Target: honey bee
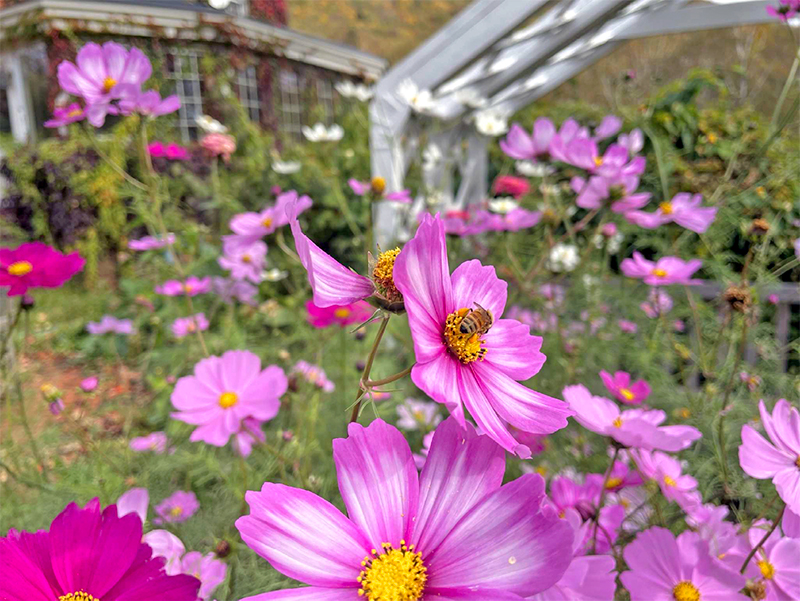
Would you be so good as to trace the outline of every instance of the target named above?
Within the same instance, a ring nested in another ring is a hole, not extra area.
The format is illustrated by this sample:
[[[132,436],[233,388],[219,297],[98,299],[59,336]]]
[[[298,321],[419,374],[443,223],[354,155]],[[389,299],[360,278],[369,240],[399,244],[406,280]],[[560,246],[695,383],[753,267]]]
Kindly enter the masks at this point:
[[[460,333],[465,335],[472,334],[482,335],[489,331],[493,324],[494,319],[490,311],[475,303],[476,309],[469,309],[460,324],[459,329]]]

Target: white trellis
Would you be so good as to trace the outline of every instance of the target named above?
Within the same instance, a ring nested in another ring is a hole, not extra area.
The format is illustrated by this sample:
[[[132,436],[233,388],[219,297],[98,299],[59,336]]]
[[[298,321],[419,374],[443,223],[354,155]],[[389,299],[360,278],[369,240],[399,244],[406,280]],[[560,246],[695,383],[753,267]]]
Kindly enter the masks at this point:
[[[399,190],[423,139],[436,144],[450,160],[441,160],[423,172],[424,186],[441,191],[443,202],[454,208],[485,198],[487,187],[488,138],[478,133],[473,124],[477,115],[494,113],[507,116],[527,106],[604,57],[625,41],[644,37],[767,22],[771,19],[765,10],[770,1],[758,0],[721,4],[683,0],[477,0],[381,78],[370,108],[372,173],[385,178],[390,191]],[[386,202],[376,206],[377,240],[384,244],[404,235],[402,224],[409,208]],[[431,91],[434,105],[424,115],[416,116],[397,90],[401,83],[410,78],[420,89]],[[461,178],[457,190],[454,185],[457,175]]]

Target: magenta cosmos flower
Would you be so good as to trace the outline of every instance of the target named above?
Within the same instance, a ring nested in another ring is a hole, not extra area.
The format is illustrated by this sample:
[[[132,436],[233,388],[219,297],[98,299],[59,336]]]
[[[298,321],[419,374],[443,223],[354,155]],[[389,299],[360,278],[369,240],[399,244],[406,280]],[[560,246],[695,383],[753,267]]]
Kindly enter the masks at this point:
[[[156,513],[159,517],[154,520],[155,524],[168,523],[177,523],[186,521],[194,515],[199,508],[199,503],[194,492],[177,491],[169,497],[165,499],[154,508]]]
[[[370,318],[374,310],[368,303],[361,301],[341,306],[318,307],[311,301],[306,301],[307,318],[308,322],[315,328],[322,329],[333,326],[345,327],[350,325],[364,322]]]
[[[698,194],[692,195],[688,193],[679,193],[674,196],[671,201],[662,202],[655,213],[648,213],[636,210],[626,212],[625,217],[628,221],[646,229],[654,229],[662,225],[672,222],[697,233],[704,233],[715,219],[717,207],[701,207],[702,195]]]
[[[185,575],[169,576],[164,572],[164,559],[152,556],[151,548],[142,541],[142,522],[134,512],[119,518],[115,504],[101,511],[99,500],[94,498],[83,509],[71,502],[53,521],[49,530],[33,533],[9,531],[8,536],[0,538],[0,599],[14,601],[125,601],[146,599],[150,601],[195,601],[200,584],[197,579]]]
[[[500,149],[508,156],[514,159],[535,161],[539,157],[548,155],[551,140],[556,132],[554,124],[547,118],[541,117],[535,120],[530,136],[517,122],[512,125],[506,137],[499,142]]]
[[[249,597],[250,601],[279,599],[384,601],[391,598],[406,601],[462,600],[485,601],[517,600],[554,586],[566,570],[572,554],[572,528],[542,505],[545,483],[539,475],[527,474],[501,487],[505,466],[504,451],[486,436],[478,436],[471,425],[464,427],[449,418],[436,430],[424,468],[418,476],[409,445],[398,430],[378,419],[365,428],[357,423],[349,424],[348,438],[334,440],[333,451],[339,486],[349,518],[328,502],[308,491],[266,482],[260,492],[246,492],[251,514],[237,519],[236,526],[246,544],[284,575],[312,586],[308,589],[278,591]]]
[[[786,400],[781,399],[776,404],[771,415],[767,410],[763,401],[759,401],[759,409],[763,426],[772,444],[766,440],[749,425],[744,425],[741,432],[742,444],[739,448],[739,458],[742,469],[753,478],[764,479],[771,478],[781,498],[794,513],[800,514],[800,413],[797,408],[791,407]]]
[[[514,199],[518,199],[530,191],[530,184],[526,179],[507,175],[503,175],[496,178],[493,184],[493,191],[495,195],[511,195]]]
[[[682,425],[659,426],[666,418],[664,411],[634,409],[620,411],[618,405],[609,399],[592,395],[584,385],[566,386],[562,394],[575,414],[574,419],[585,428],[593,432],[610,437],[624,446],[651,450],[658,449],[673,452],[685,449],[702,436],[701,432],[694,427]]]
[[[157,454],[162,454],[166,451],[167,443],[167,435],[162,431],[156,431],[146,436],[132,438],[128,446],[133,450],[138,452],[151,451]]]
[[[168,280],[161,285],[155,287],[155,293],[167,296],[178,296],[183,295],[194,296],[206,293],[211,290],[211,278],[207,276],[203,278],[198,278],[195,276],[189,276],[184,283],[177,280]]]
[[[612,395],[621,402],[633,405],[640,404],[651,394],[651,389],[647,381],[641,380],[631,383],[631,377],[629,373],[622,371],[615,372],[613,376],[605,371],[601,371],[599,374],[605,386]]]
[[[291,207],[295,216],[303,212],[312,206],[313,202],[311,198],[305,195],[298,197],[298,192],[292,190],[278,196],[274,205],[267,207],[259,213],[251,212],[239,214],[233,217],[229,224],[231,230],[237,235],[258,238],[265,236],[286,225],[290,220],[288,211]]]
[[[53,118],[43,123],[44,127],[51,128],[63,127],[63,126],[83,120],[87,116],[82,107],[77,103],[72,103],[65,107],[58,107],[53,110]]]
[[[624,558],[630,570],[622,573],[620,579],[634,601],[747,601],[747,597],[738,592],[745,584],[744,577],[714,569],[707,546],[695,532],[686,531],[677,538],[667,529],[654,527],[638,535],[635,541],[624,549]]]
[[[79,386],[83,392],[90,392],[96,389],[98,385],[99,381],[98,376],[91,376],[82,380],[79,384]]]
[[[530,457],[530,449],[516,441],[506,424],[532,434],[549,434],[565,427],[571,410],[561,401],[530,389],[517,382],[534,377],[547,358],[540,352],[542,338],[530,335],[530,327],[515,320],[502,318],[507,298],[507,284],[496,276],[494,267],[481,265],[477,260],[465,262],[450,275],[442,219],[426,216],[412,239],[398,256],[394,268],[394,282],[404,298],[417,361],[411,372],[413,382],[436,401],[445,405],[460,424],[465,423],[463,402],[482,430],[504,448],[522,457]]]
[[[165,145],[160,141],[156,141],[148,145],[148,151],[150,155],[155,158],[165,158],[169,160],[188,160],[190,157],[188,150],[186,148],[174,143],[172,143]]]
[[[219,357],[213,356],[202,360],[195,365],[194,375],[179,379],[171,396],[171,401],[178,411],[171,414],[172,418],[198,426],[190,436],[191,441],[202,441],[217,446],[224,446],[231,436],[240,430],[241,421],[250,416],[263,421],[273,419],[280,406],[280,397],[286,392],[288,381],[282,369],[273,364],[262,371],[260,358],[252,352],[232,350]]]
[[[192,333],[200,331],[206,331],[209,327],[209,323],[203,312],[188,317],[178,318],[171,324],[171,329],[175,338],[182,338]]]
[[[369,195],[376,200],[384,200],[407,204],[411,203],[411,199],[410,190],[407,189],[386,193],[386,181],[381,177],[376,177],[369,181],[361,181],[354,179],[348,180],[348,184],[353,192],[359,196],[364,196]]]
[[[61,286],[74,275],[83,269],[86,261],[76,252],[66,255],[40,242],[33,242],[23,244],[13,249],[9,248],[0,248],[0,288],[9,287],[7,296],[17,296],[25,294],[30,288],[57,288]]]
[[[766,8],[766,12],[770,15],[782,21],[787,21],[800,11],[800,3],[796,0],[781,0],[777,6],[773,5],[768,5]]]
[[[624,259],[620,266],[623,273],[627,276],[632,278],[643,279],[644,283],[653,286],[676,284],[685,285],[696,285],[702,281],[690,278],[702,265],[702,260],[696,259],[685,262],[678,258],[669,256],[660,258],[657,262],[648,261],[638,252],[633,252],[633,258]]]

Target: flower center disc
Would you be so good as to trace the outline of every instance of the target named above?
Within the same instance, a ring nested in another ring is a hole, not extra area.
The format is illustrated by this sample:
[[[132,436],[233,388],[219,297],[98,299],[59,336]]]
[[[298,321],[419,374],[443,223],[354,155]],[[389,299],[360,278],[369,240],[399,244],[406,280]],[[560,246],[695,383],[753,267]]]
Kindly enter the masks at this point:
[[[762,575],[765,579],[770,580],[774,577],[775,569],[773,565],[769,561],[763,560],[757,561],[757,563]]]
[[[69,593],[58,597],[58,601],[99,601],[101,600],[81,590],[73,593]]]
[[[334,311],[335,318],[336,317],[340,319],[344,319],[350,315],[350,310],[346,308],[342,307],[339,308]]]
[[[179,517],[183,514],[183,510],[181,506],[176,506],[172,508],[171,508],[169,512],[170,515],[175,518]]]
[[[634,395],[631,390],[630,390],[626,388],[622,388],[619,392],[627,401],[631,401],[634,399]]]
[[[672,214],[673,210],[672,206],[670,202],[663,202],[659,204],[659,209],[661,210],[663,214],[668,215]]]
[[[226,392],[219,396],[219,406],[225,409],[230,408],[238,402],[238,398],[235,392]]]
[[[657,268],[652,271],[652,275],[662,278],[667,276],[667,272],[663,269]]]
[[[681,581],[673,589],[673,596],[676,601],[700,601],[700,594],[697,588],[689,581]]]
[[[606,489],[610,490],[615,488],[619,486],[623,483],[622,479],[618,477],[610,477],[606,483]]]
[[[266,228],[272,227],[271,226],[273,221],[271,217],[265,217],[262,221],[262,226]]]
[[[470,312],[469,308],[461,308],[447,316],[443,335],[445,343],[449,351],[463,364],[468,364],[480,359],[483,360],[488,350],[482,346],[484,341],[481,337],[481,331],[470,331],[466,333],[461,331],[461,324]]]
[[[622,418],[618,416],[612,423],[613,426],[617,428],[621,428],[623,424]]]
[[[32,264],[27,261],[19,261],[11,264],[7,269],[8,275],[19,276],[23,276],[31,272],[33,268]]]
[[[371,186],[374,192],[378,194],[382,194],[386,187],[386,182],[384,178],[379,176],[377,176],[371,179]]]
[[[667,486],[674,487],[678,484],[677,483],[670,475],[666,475],[662,478]]]
[[[104,93],[109,93],[112,89],[117,83],[115,79],[110,77],[106,77],[103,82],[103,89]]]
[[[357,580],[360,586],[358,594],[370,601],[418,601],[422,596],[427,578],[427,569],[422,562],[421,553],[414,552],[414,545],[408,546],[402,540],[400,548],[394,549],[389,543],[384,543],[380,555],[374,548],[369,556],[361,563],[364,567]]]
[[[395,286],[393,279],[393,271],[395,261],[400,252],[400,247],[380,253],[374,266],[372,273],[372,277],[381,294],[388,300],[392,302],[401,300],[402,296]]]

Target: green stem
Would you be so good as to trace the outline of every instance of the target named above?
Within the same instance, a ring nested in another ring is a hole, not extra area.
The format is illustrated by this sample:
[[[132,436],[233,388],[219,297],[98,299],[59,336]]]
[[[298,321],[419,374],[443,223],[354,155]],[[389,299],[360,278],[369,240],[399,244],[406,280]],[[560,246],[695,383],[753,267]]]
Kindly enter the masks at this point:
[[[592,538],[592,553],[596,553],[597,539],[598,530],[599,526],[600,514],[604,504],[609,478],[619,454],[620,447],[614,444],[614,454],[606,471],[604,476],[602,489],[600,495],[596,512],[594,518],[594,530]],[[609,543],[612,541],[609,538]]]
[[[385,313],[382,318],[380,326],[369,355],[360,381],[368,381],[369,377],[377,352],[379,346],[391,316],[391,313]],[[355,404],[352,411],[350,419],[350,423],[356,422],[360,413],[364,392],[359,385],[359,389],[356,398]]]
[[[756,553],[766,542],[780,523],[784,514],[787,505],[784,503],[779,513],[768,532],[764,535],[757,545],[755,545],[746,558],[740,570],[740,573],[744,574],[746,568],[750,561]]]
[[[793,83],[800,65],[800,53],[797,53],[791,67],[790,71],[772,115],[770,123],[770,131],[774,130],[783,105],[788,95],[790,88]]]
[[[371,388],[387,384],[398,380],[410,374],[414,366],[414,364],[400,372],[391,376],[382,379],[376,380],[370,380],[362,382],[365,388]]]

